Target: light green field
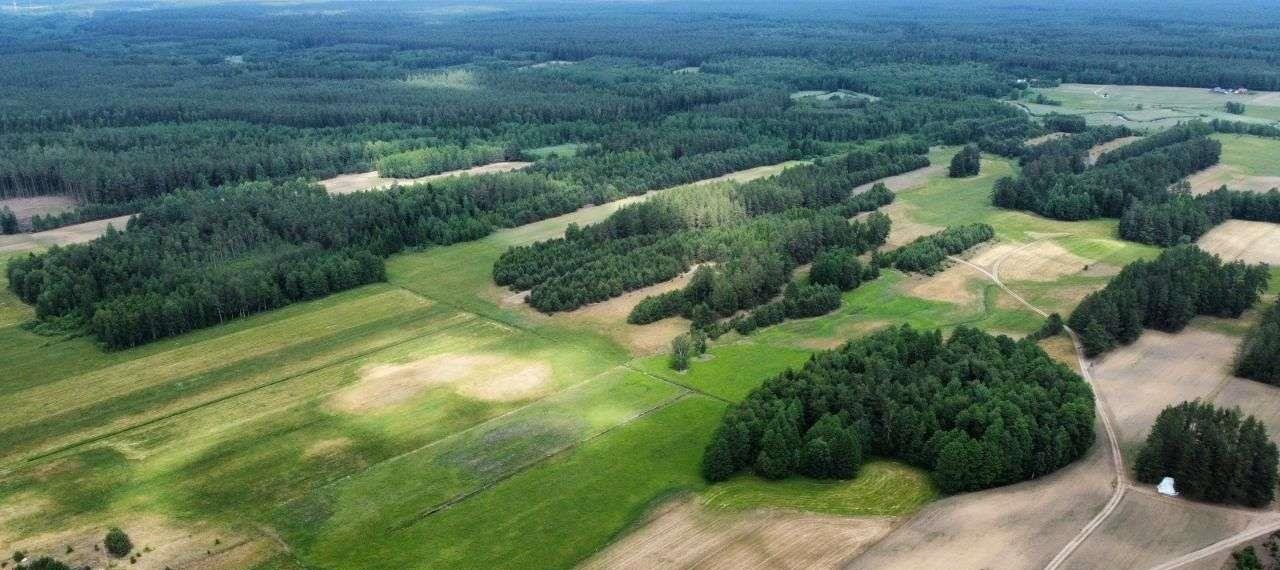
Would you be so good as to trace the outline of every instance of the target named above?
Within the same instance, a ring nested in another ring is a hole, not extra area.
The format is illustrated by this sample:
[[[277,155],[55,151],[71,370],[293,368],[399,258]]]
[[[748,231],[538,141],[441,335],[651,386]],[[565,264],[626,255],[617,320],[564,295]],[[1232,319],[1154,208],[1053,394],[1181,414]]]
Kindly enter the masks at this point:
[[[1124,125],[1140,130],[1172,126],[1180,121],[1218,119],[1262,123],[1280,123],[1280,94],[1265,92],[1257,92],[1241,95],[1218,94],[1202,88],[1069,84],[1064,84],[1058,87],[1031,90],[1063,103],[1060,107],[1026,102],[1020,103],[1035,115],[1042,115],[1053,112],[1084,115],[1090,124],[1107,124]],[[1235,115],[1225,112],[1225,105],[1229,101],[1245,103],[1246,109],[1245,115]]]
[[[576,156],[579,150],[583,145],[576,143],[565,143],[563,144],[541,147],[525,150],[524,153],[535,159],[544,159],[548,158],[553,154],[562,158],[567,158]]]
[[[893,324],[948,328],[964,324],[1020,335],[1037,328],[1041,321],[982,278],[966,282],[977,302],[953,303],[914,297],[903,292],[909,277],[894,271],[845,295],[841,310],[822,317],[787,322],[743,338],[731,332],[682,375],[668,369],[665,356],[635,359],[607,333],[572,320],[548,319],[503,299],[509,293],[491,285],[492,262],[509,246],[561,235],[567,225],[597,222],[635,197],[498,233],[476,242],[397,255],[388,260],[388,281],[132,349],[104,353],[87,338],[40,337],[17,326],[31,316],[30,308],[0,292],[0,406],[0,506],[7,507],[0,531],[20,548],[63,528],[99,532],[102,527],[152,517],[180,530],[211,527],[254,546],[259,568],[432,568],[571,567],[607,544],[667,496],[707,491],[697,471],[703,448],[730,402],[739,402],[765,379],[803,362],[814,352]],[[920,223],[987,221],[1011,244],[1058,231],[1064,247],[1113,263],[1146,253],[1114,239],[1114,223],[1059,223],[990,207],[987,194],[995,177],[1013,172],[1014,164],[988,158],[983,176],[960,181],[934,176],[899,195]],[[853,481],[833,483],[799,480],[774,485],[743,477],[707,492],[707,503],[722,508],[781,508],[876,516],[911,513],[936,495],[923,473],[897,463],[874,461]],[[545,374],[527,391],[487,398],[467,389],[500,373],[468,369],[455,380],[432,382],[409,379],[379,385],[375,371],[470,358],[487,363],[535,363]],[[781,171],[780,164],[739,175],[748,179]],[[943,161],[954,149],[934,153]]]
[[[752,476],[741,476],[713,486],[703,493],[703,503],[713,508],[738,510],[760,508],[788,509],[848,516],[896,516],[912,513],[938,495],[926,473],[899,462],[886,460],[872,460],[863,465],[854,479],[846,481],[824,481],[798,478],[781,481],[768,481]]]

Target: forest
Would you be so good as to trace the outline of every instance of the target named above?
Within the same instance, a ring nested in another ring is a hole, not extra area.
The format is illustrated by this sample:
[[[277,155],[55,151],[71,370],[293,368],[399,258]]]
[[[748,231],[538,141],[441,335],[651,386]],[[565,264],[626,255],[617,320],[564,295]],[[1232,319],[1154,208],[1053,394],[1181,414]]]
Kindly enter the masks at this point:
[[[1252,416],[1244,416],[1238,408],[1222,409],[1208,403],[1194,401],[1167,407],[1159,414],[1135,462],[1134,473],[1139,482],[1154,484],[1166,477],[1174,477],[1178,493],[1193,499],[1222,503],[1239,504],[1259,509],[1273,501],[1277,484],[1277,464],[1280,459],[1276,444],[1270,441],[1264,424]]]
[[[1240,261],[1226,262],[1191,245],[1165,249],[1154,261],[1134,261],[1128,265],[1101,290],[1090,294],[1075,308],[1066,323],[1080,335],[1086,354],[1091,357],[1134,342],[1146,327],[1168,332],[1179,332],[1197,315],[1237,318],[1256,303],[1267,286],[1269,275],[1266,265],[1249,265]]]
[[[1017,341],[960,326],[945,341],[940,331],[918,331],[905,324],[853,341],[838,349],[817,354],[799,370],[789,370],[769,380],[726,414],[703,455],[702,472],[707,481],[721,481],[748,470],[771,480],[800,475],[818,478],[852,478],[866,456],[895,457],[930,471],[936,484],[945,492],[965,492],[1022,481],[1049,473],[1080,457],[1093,444],[1093,393],[1080,377],[1045,354],[1033,341]]]
[[[1239,352],[1235,365],[1235,375],[1275,385],[1280,385],[1280,300],[1264,310],[1261,322],[1249,332]]]

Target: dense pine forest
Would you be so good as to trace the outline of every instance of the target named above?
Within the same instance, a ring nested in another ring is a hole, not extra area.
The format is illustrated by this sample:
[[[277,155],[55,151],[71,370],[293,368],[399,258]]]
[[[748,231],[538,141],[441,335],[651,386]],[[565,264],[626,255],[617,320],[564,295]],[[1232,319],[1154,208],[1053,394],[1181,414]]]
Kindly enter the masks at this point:
[[[924,332],[907,327],[890,328],[816,356],[798,370],[790,370],[767,381],[727,414],[707,447],[702,464],[704,478],[719,482],[748,469],[765,478],[776,479],[800,473],[817,478],[852,478],[867,456],[895,457],[929,470],[940,487],[947,492],[970,491],[1024,480],[1052,472],[1081,456],[1093,442],[1093,393],[1081,378],[1049,357],[1031,341],[1015,341],[959,326],[946,341],[938,331]]]
[[[1235,367],[1235,375],[1272,384],[1280,385],[1280,300],[1265,310],[1261,322],[1248,335],[1240,350]]]

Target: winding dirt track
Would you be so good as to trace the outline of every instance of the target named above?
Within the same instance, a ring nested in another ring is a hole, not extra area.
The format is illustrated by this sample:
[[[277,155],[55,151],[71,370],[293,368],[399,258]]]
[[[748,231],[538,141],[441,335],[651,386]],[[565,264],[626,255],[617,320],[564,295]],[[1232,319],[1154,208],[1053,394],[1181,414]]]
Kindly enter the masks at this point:
[[[1124,496],[1127,489],[1125,482],[1123,460],[1108,409],[1100,391],[1095,383],[1091,373],[1092,364],[1086,357],[1081,343],[1076,333],[1069,328],[1065,328],[1073,343],[1077,356],[1082,376],[1093,388],[1097,409],[1106,433],[1111,454],[1115,477],[1112,495],[1101,511],[1070,541],[1057,554],[1046,566],[1044,570],[1057,570],[1081,544],[1116,510]],[[1028,301],[1003,283],[999,277],[999,269],[1004,260],[1013,254],[1040,241],[1036,240],[1023,245],[997,260],[990,272],[979,266],[954,256],[950,258],[971,267],[985,275],[1010,296],[1041,316],[1048,317],[1046,312]]]

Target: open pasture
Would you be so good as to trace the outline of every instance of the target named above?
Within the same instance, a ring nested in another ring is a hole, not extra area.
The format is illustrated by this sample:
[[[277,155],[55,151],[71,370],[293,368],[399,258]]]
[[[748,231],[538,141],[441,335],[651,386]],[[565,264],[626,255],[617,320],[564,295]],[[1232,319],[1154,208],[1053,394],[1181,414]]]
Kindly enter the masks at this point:
[[[1059,106],[1020,103],[1037,116],[1053,112],[1084,115],[1091,124],[1122,124],[1138,130],[1171,126],[1180,121],[1218,119],[1264,123],[1280,122],[1280,94],[1254,91],[1247,94],[1219,94],[1205,88],[1166,87],[1131,85],[1096,85],[1067,83],[1054,88],[1037,88],[1032,91],[1063,104]],[[1236,115],[1225,112],[1225,104],[1230,101],[1243,103],[1246,108],[1245,115]],[[1224,85],[1228,89],[1236,86]]]
[[[1217,134],[1213,137],[1222,143],[1222,156],[1219,164],[1192,175],[1188,180],[1193,193],[1200,194],[1216,190],[1224,185],[1233,190],[1263,192],[1280,187],[1280,140],[1242,135],[1226,134]]]

